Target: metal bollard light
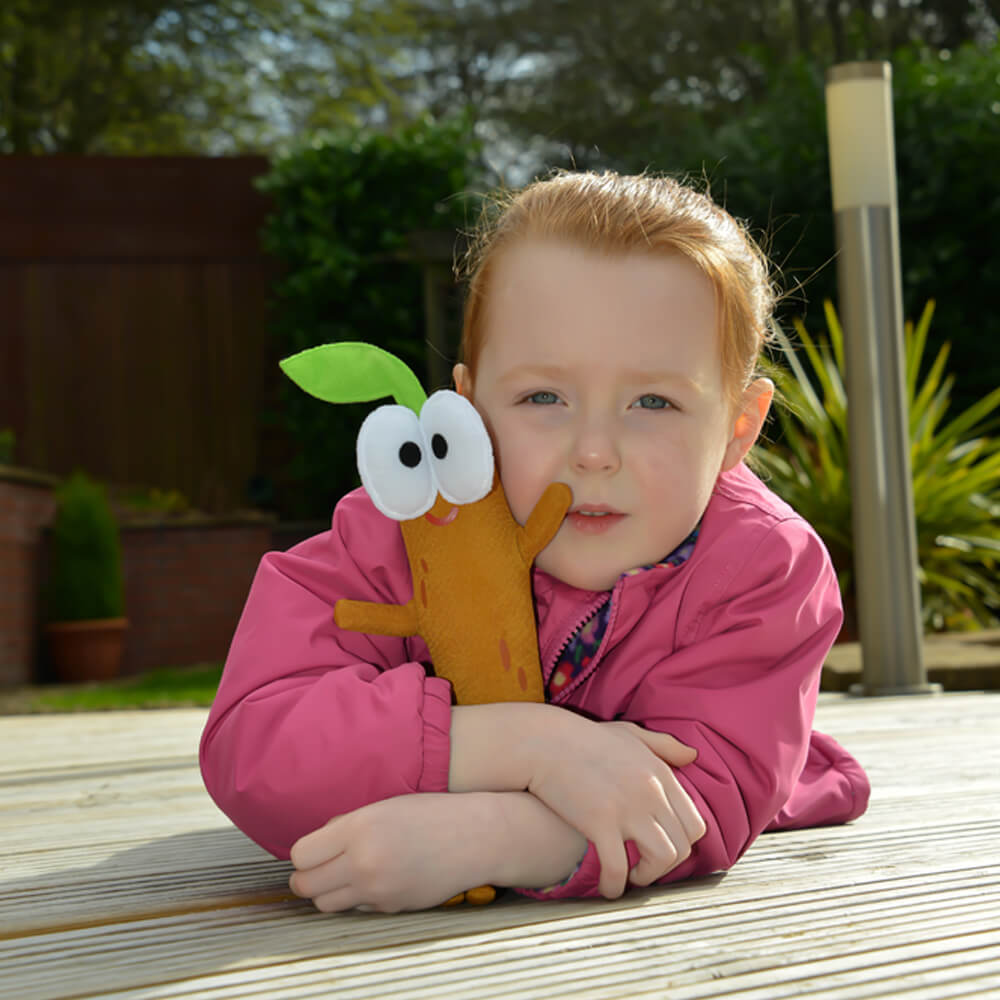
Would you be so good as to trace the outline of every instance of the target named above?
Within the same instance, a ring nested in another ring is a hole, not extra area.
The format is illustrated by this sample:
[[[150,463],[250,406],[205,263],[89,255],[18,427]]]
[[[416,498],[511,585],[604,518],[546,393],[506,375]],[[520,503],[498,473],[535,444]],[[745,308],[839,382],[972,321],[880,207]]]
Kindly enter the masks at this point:
[[[839,299],[845,346],[855,567],[862,660],[862,681],[850,689],[852,694],[875,695],[935,693],[941,686],[928,683],[924,666],[905,378],[905,368],[890,65],[884,61],[837,64],[826,72],[826,106],[837,245]]]

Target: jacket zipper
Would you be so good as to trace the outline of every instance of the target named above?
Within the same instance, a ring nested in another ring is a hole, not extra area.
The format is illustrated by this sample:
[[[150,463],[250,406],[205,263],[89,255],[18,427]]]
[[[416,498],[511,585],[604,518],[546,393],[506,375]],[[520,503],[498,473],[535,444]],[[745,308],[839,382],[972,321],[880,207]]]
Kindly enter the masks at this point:
[[[553,698],[553,702],[563,701],[568,694],[593,673],[602,658],[616,618],[616,602],[625,580],[619,580],[611,592],[608,625],[600,644],[591,661],[585,670]],[[584,615],[578,619],[574,627],[568,632],[550,657],[543,670],[543,678],[546,692],[556,665],[575,635],[594,617],[605,603],[605,599],[596,599],[588,608]]]

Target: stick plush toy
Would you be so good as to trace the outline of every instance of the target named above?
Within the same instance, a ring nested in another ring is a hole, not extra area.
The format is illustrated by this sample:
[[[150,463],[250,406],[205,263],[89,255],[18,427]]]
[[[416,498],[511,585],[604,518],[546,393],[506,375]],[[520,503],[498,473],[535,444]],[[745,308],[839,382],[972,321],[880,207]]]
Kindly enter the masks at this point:
[[[413,597],[406,605],[387,605],[343,599],[336,602],[333,613],[339,628],[402,637],[420,635],[428,646],[435,674],[450,680],[457,704],[509,701],[545,701],[531,587],[531,564],[557,531],[573,500],[567,484],[550,483],[523,526],[513,518],[497,473],[489,435],[473,404],[452,390],[439,390],[428,398],[414,374],[398,357],[364,343],[335,343],[306,350],[281,362],[282,370],[307,393],[330,403],[370,401],[390,396],[398,402],[374,409],[363,422],[357,441],[358,468],[363,486],[379,512],[399,522],[413,581]],[[490,902],[496,893],[486,885],[448,901]]]

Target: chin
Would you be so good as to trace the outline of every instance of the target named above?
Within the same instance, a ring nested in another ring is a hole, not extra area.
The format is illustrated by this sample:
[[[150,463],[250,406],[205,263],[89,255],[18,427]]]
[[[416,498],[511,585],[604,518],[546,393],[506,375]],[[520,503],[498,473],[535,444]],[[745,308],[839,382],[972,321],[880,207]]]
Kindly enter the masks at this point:
[[[620,571],[609,574],[592,571],[567,569],[561,571],[557,568],[545,570],[564,583],[582,590],[597,591],[604,591],[613,589],[620,575]]]

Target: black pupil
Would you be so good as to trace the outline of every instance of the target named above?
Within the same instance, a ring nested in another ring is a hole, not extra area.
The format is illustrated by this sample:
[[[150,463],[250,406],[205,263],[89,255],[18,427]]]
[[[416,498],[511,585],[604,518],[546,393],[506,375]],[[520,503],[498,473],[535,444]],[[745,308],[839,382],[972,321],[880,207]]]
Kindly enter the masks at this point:
[[[415,468],[420,464],[421,458],[421,452],[420,448],[415,442],[407,441],[399,448],[399,458],[402,464],[409,468]]]
[[[435,433],[432,438],[432,450],[436,458],[440,460],[446,457],[448,450],[448,445],[446,440],[440,433]]]

